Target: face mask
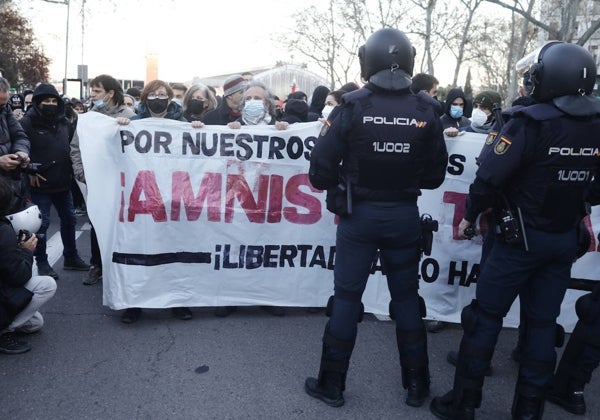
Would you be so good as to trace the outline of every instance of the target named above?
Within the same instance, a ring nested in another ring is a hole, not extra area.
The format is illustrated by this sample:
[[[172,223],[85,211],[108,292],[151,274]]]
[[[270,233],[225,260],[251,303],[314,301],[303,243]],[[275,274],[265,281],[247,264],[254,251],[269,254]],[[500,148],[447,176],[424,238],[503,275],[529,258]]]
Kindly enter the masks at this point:
[[[334,107],[330,105],[327,105],[323,108],[322,113],[323,118],[327,119]]]
[[[249,100],[245,102],[243,111],[245,115],[251,118],[256,118],[261,116],[265,113],[264,104],[262,100]]]
[[[450,116],[455,119],[461,118],[463,114],[463,108],[459,106],[453,105],[451,105],[450,110]]]
[[[485,112],[478,108],[477,108],[473,110],[471,118],[471,121],[473,125],[480,126],[484,125],[487,120],[488,116]]]
[[[188,103],[187,110],[189,113],[194,114],[201,114],[204,110],[204,105],[205,101],[200,99],[191,99]]]
[[[178,105],[183,106],[182,100],[178,98],[173,98],[172,101],[173,102],[177,103]]]
[[[147,106],[152,113],[156,114],[160,114],[167,110],[168,103],[168,99],[160,99],[156,98],[158,99],[147,100]]]
[[[47,117],[53,117],[57,114],[58,110],[58,105],[52,104],[43,104],[40,106],[40,110],[41,114]]]
[[[93,101],[94,108],[95,108],[98,110],[100,110],[107,107],[108,104],[106,103],[111,100],[110,96],[107,100],[107,94],[104,98]]]

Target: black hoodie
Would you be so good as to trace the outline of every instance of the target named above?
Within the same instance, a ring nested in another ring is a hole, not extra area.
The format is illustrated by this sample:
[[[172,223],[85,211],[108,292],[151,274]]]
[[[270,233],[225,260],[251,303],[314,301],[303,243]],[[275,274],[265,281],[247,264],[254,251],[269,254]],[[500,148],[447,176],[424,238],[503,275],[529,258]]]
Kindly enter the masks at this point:
[[[25,115],[20,121],[21,125],[29,137],[30,143],[30,158],[32,163],[40,164],[40,173],[47,181],[40,181],[40,187],[31,187],[32,192],[45,193],[51,193],[67,191],[71,188],[72,176],[72,167],[70,159],[70,142],[72,135],[72,127],[65,115],[65,106],[54,86],[47,84],[40,84],[34,91],[32,103]],[[47,117],[41,113],[40,103],[43,99],[50,97],[57,98],[58,109],[55,117]]]
[[[452,102],[454,102],[456,98],[462,98],[466,106],[467,101],[466,100],[464,92],[461,88],[453,88],[448,92],[445,103],[444,115],[441,116],[442,125],[444,130],[445,129],[450,127],[454,127],[459,129],[462,127],[466,127],[470,126],[470,120],[462,115],[460,118],[452,118],[450,114],[450,110]]]

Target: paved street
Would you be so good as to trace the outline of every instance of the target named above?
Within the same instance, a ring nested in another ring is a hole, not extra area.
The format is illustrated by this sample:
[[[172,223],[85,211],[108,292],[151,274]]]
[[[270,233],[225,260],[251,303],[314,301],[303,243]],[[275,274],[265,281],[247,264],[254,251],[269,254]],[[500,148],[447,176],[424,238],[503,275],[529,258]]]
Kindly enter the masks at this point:
[[[322,333],[326,320],[324,312],[312,313],[303,308],[288,308],[286,317],[274,317],[256,307],[242,308],[227,318],[216,318],[211,308],[193,308],[194,318],[188,322],[172,318],[170,310],[145,310],[142,319],[135,324],[127,325],[119,322],[120,312],[102,306],[102,284],[83,286],[80,281],[85,273],[63,271],[58,240],[58,252],[54,267],[60,276],[56,297],[42,310],[47,323],[42,332],[27,338],[34,348],[27,354],[14,356],[0,355],[0,419],[341,419],[432,419],[428,405],[415,409],[404,404],[393,323],[367,315],[361,325],[347,380],[346,403],[342,408],[332,408],[306,395],[303,390],[304,378],[318,373]],[[508,358],[516,339],[516,330],[507,329],[502,332],[493,362],[494,376],[486,379],[483,405],[478,412],[478,419],[509,419],[517,366]],[[457,349],[462,332],[458,325],[451,325],[440,333],[428,335],[433,396],[449,390],[453,371],[444,359],[448,350]],[[600,419],[600,381],[596,375],[587,390],[588,416],[572,416],[551,404],[546,405],[545,419]],[[89,259],[89,230],[83,229],[78,241],[81,257]],[[53,220],[50,235],[57,230],[58,220]],[[81,226],[88,220],[84,217],[79,217]]]

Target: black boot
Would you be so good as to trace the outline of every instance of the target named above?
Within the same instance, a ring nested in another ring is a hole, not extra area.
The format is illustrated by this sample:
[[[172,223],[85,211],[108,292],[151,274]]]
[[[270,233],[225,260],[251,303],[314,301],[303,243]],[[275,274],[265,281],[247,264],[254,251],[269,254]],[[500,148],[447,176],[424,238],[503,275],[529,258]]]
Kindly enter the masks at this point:
[[[402,368],[403,387],[407,390],[406,404],[413,407],[421,407],[423,404],[425,399],[429,394],[430,379],[428,368],[412,369]]]
[[[584,397],[584,389],[585,383],[580,381],[568,380],[565,387],[564,383],[560,384],[554,381],[546,393],[546,400],[560,406],[569,412],[578,415],[584,415],[586,412],[586,405]]]
[[[351,355],[354,345],[354,341],[348,341],[338,340],[329,333],[329,324],[327,324],[323,338],[323,346],[319,374],[318,378],[310,377],[305,380],[305,392],[309,395],[320,400],[333,407],[341,407],[344,403],[343,392],[345,389],[345,384],[347,372]]]
[[[430,379],[428,366],[427,339],[426,331],[424,325],[419,328],[414,330],[403,330],[397,327],[396,332],[397,344],[402,374],[402,380],[403,388],[407,390],[405,402],[408,406],[419,407],[423,405],[425,398],[429,396]]]
[[[548,390],[546,393],[546,399],[550,402],[559,405],[567,411],[574,414],[581,415],[585,414],[586,410],[586,405],[583,391],[586,383],[590,381],[594,367],[588,364],[582,363],[583,355],[590,344],[587,339],[594,336],[595,329],[591,331],[583,321],[579,320],[576,325],[561,358],[560,362],[552,379]]]
[[[305,390],[307,394],[324,402],[328,405],[334,407],[339,407],[343,405],[345,401],[343,397],[343,391],[345,387],[345,377],[344,373],[320,370],[319,379],[311,377],[307,378],[305,382]]]
[[[452,390],[440,397],[434,397],[430,404],[430,411],[438,418],[444,420],[473,420],[475,417],[475,409],[480,406],[481,398],[481,390],[473,389],[464,389],[461,391],[456,391],[460,394],[458,398],[455,398],[455,390]]]
[[[544,409],[544,391],[541,389],[517,383],[511,412],[513,420],[541,420]]]

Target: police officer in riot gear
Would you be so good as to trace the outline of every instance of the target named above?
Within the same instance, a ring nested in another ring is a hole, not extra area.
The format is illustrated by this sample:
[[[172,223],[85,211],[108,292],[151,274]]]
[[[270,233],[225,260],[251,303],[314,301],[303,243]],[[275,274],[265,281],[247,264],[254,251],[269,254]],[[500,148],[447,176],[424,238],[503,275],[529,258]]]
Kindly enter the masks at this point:
[[[340,216],[337,232],[334,277],[334,295],[328,300],[327,315],[331,318],[325,326],[319,378],[307,378],[305,385],[306,393],[332,406],[340,406],[344,403],[343,394],[346,376],[357,333],[357,324],[362,319],[363,307],[361,300],[375,255],[380,252],[391,296],[390,315],[396,320],[396,331],[404,389],[408,389],[406,404],[420,407],[429,391],[429,378],[426,333],[423,321],[426,306],[418,294],[418,269],[421,233],[417,199],[422,188],[435,189],[444,181],[448,156],[435,101],[424,93],[413,94],[410,90],[415,51],[405,34],[389,27],[373,33],[358,51],[362,77],[369,82],[363,88],[344,95],[342,102],[330,116],[312,152],[309,173],[311,183],[317,188],[327,190],[327,208]]]
[[[545,394],[556,364],[556,319],[570,279],[570,270],[577,251],[576,227],[584,214],[584,195],[591,182],[598,183],[600,160],[597,151],[597,140],[600,136],[600,102],[589,96],[595,83],[596,67],[592,56],[581,46],[554,41],[539,49],[529,70],[533,88],[531,95],[538,103],[521,109],[505,124],[485,153],[470,189],[467,212],[458,227],[461,238],[484,209],[493,206],[498,215],[498,234],[477,282],[476,299],[463,309],[461,320],[464,332],[459,351],[453,389],[445,395],[433,399],[430,408],[437,417],[444,419],[472,419],[481,402],[484,373],[491,360],[503,319],[521,290],[526,291],[527,332],[523,346],[512,411],[514,419],[538,419],[542,417]],[[494,198],[499,193],[505,197],[505,206],[495,206]]]

